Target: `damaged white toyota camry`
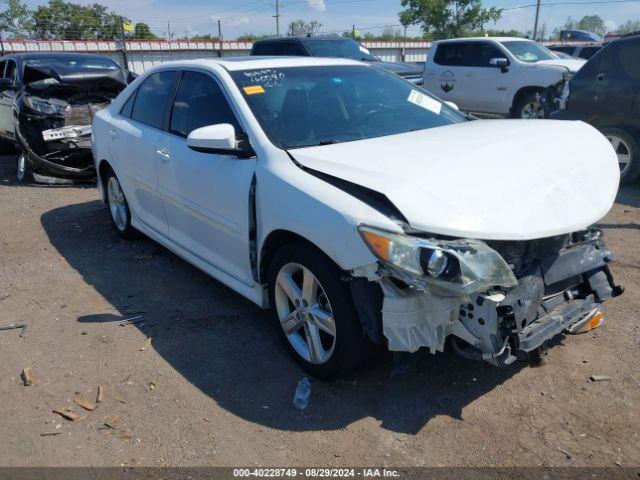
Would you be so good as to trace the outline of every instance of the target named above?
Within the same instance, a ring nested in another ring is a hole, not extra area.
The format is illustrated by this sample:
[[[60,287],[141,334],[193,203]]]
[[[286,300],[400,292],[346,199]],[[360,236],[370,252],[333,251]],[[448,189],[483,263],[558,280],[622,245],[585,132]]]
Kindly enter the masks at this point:
[[[361,366],[377,343],[393,351],[413,352],[424,347],[435,353],[450,345],[459,355],[503,365],[537,349],[557,334],[593,329],[604,320],[599,304],[624,290],[615,284],[607,264],[613,259],[599,230],[590,227],[610,210],[620,181],[617,157],[608,141],[592,127],[580,122],[503,120],[474,122],[459,111],[391,73],[358,62],[338,59],[255,58],[185,61],[154,68],[136,80],[110,106],[95,115],[93,152],[102,193],[117,231],[126,238],[137,229],[262,307],[271,307],[286,345],[303,368],[321,378],[337,378]]]

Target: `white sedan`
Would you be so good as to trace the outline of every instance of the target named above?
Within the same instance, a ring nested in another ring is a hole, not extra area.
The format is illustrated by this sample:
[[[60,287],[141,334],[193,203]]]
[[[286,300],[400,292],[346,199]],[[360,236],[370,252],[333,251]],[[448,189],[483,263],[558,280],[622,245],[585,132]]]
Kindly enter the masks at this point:
[[[460,355],[503,365],[544,346],[549,339],[565,331],[584,331],[602,324],[601,302],[622,292],[614,283],[608,265],[612,258],[599,231],[588,227],[608,213],[620,182],[616,156],[606,139],[586,123],[511,120],[475,121],[417,87],[388,72],[354,61],[335,58],[247,58],[174,62],[151,69],[130,85],[110,106],[95,115],[93,152],[102,196],[117,232],[124,238],[139,230],[260,306],[272,308],[287,348],[307,371],[322,378],[336,378],[357,369],[381,345],[392,351],[414,352],[422,347],[441,352],[448,343]]]

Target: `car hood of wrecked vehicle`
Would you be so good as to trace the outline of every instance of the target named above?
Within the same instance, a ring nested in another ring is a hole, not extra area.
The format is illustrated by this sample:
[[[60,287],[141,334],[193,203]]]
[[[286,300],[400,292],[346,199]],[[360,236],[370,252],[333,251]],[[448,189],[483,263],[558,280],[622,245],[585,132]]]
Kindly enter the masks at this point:
[[[66,87],[79,87],[102,88],[119,92],[127,85],[125,74],[123,70],[119,68],[84,68],[57,66],[44,65],[25,65],[24,74],[25,90],[32,92],[40,92],[46,90],[54,90]]]
[[[619,184],[619,169],[616,156],[609,142],[591,126],[581,122],[565,122],[545,120],[489,120],[469,122],[396,135],[329,145],[292,149],[289,153],[304,167],[363,186],[385,195],[407,219],[412,228],[429,233],[487,240],[527,240],[564,234],[585,228],[601,219],[612,207]]]

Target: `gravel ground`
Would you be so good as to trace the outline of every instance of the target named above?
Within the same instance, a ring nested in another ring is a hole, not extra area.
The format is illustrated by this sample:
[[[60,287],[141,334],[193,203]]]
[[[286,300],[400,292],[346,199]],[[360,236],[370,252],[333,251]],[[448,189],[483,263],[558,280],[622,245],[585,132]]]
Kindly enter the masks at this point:
[[[113,231],[95,188],[19,185],[14,182],[15,157],[0,157],[0,326],[26,322],[27,331],[0,331],[0,466],[194,466],[198,465],[431,466],[636,466],[640,464],[640,328],[640,185],[622,189],[615,207],[602,222],[611,248],[619,257],[612,271],[627,293],[606,303],[607,324],[593,333],[563,338],[550,351],[547,364],[534,368],[522,363],[503,370],[457,358],[453,353],[419,356],[416,367],[402,375],[392,375],[393,363],[388,355],[350,380],[337,383],[313,381],[310,408],[300,413],[291,405],[295,387],[302,374],[281,345],[269,315],[150,240],[120,241]],[[104,400],[91,412],[74,404],[75,393],[94,402],[99,384],[104,387]],[[145,318],[143,324],[119,326],[116,320],[141,311]],[[24,367],[32,367],[35,384],[23,387],[20,376]],[[79,417],[71,422],[52,412],[55,408],[71,408]],[[590,382],[592,374],[610,376],[610,381]]]

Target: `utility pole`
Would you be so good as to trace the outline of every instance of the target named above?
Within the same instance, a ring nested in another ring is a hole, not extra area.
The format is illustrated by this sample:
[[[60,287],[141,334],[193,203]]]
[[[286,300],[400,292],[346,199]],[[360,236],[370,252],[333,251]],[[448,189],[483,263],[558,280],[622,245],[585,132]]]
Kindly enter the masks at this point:
[[[221,24],[221,20],[218,20],[218,27],[219,47],[219,52],[218,52],[220,59],[223,55],[223,38]]]
[[[541,4],[541,0],[537,0],[536,12],[535,19],[533,35],[533,40],[536,41],[537,39],[538,28],[539,18],[540,8]]]
[[[170,26],[170,22],[167,22],[167,40],[171,41],[171,33]]]
[[[274,17],[275,17],[276,21],[276,37],[280,37],[280,16],[281,18],[280,9],[280,0],[275,0],[275,7],[276,13]]]
[[[122,49],[122,53],[124,68],[125,70],[129,70],[128,65],[128,59],[126,49],[125,33],[123,17],[121,15],[120,17],[120,29],[121,39]]]
[[[352,37],[355,41],[356,37],[356,25],[353,25],[352,28]]]
[[[4,55],[5,53],[4,44],[1,30],[0,32],[0,44],[1,54]]]

